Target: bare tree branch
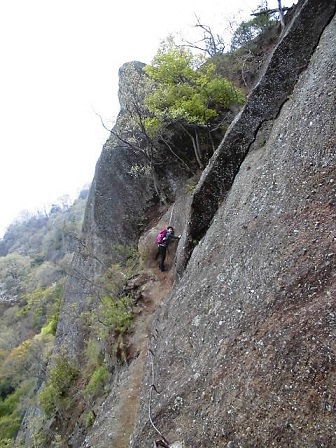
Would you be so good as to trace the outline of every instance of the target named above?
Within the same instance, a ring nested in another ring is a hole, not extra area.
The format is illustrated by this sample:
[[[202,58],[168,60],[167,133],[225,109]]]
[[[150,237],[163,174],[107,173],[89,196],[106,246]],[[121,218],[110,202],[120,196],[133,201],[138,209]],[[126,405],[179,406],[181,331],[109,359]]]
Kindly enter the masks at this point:
[[[196,20],[195,28],[199,28],[203,33],[203,37],[198,42],[194,43],[187,40],[183,42],[182,46],[188,47],[194,49],[199,50],[211,57],[217,54],[223,54],[225,50],[225,44],[223,38],[218,34],[214,34],[210,26],[201,23],[199,17],[195,16]],[[205,45],[199,45],[199,43],[203,43]]]
[[[168,141],[161,136],[161,140],[162,140],[169,150],[177,159],[187,171],[193,175],[195,175],[195,174],[185,162],[174,152],[171,146]]]
[[[270,15],[278,13],[281,15],[281,14],[283,19],[283,12],[288,10],[291,8],[287,7],[281,7],[281,0],[277,0],[280,4],[279,8],[275,9],[269,9],[256,12],[250,14],[251,16]],[[281,13],[280,11],[281,9]],[[281,17],[280,18],[281,21]]]

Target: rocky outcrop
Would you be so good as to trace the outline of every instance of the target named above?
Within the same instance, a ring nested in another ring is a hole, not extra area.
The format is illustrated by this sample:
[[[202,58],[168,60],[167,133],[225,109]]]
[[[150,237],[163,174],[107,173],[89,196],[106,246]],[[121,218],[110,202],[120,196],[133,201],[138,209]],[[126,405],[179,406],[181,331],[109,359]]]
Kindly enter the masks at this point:
[[[132,448],[146,448],[154,444],[173,447],[311,447],[336,445],[335,431],[336,311],[336,247],[335,79],[335,1],[301,0],[264,73],[241,113],[229,129],[205,171],[192,197],[181,198],[162,218],[160,225],[173,221],[179,233],[185,225],[184,238],[178,245],[176,285],[161,302],[167,289],[171,287],[171,271],[161,276],[137,277],[129,286],[140,300],[148,300],[142,322],[141,340],[133,341],[138,351],[128,366],[120,368],[101,407],[95,404],[96,421],[86,435],[75,429],[70,440],[73,447],[125,447],[130,439]],[[96,279],[107,265],[118,258],[118,248],[136,243],[145,228],[150,228],[151,207],[158,201],[151,179],[131,175],[132,167],[143,162],[141,153],[128,150],[112,133],[98,161],[86,212],[83,236],[66,285],[57,333],[57,343],[76,356],[80,354],[83,338],[79,315],[88,305]],[[172,200],[181,187],[181,172],[168,169],[163,177]],[[144,252],[153,234],[153,229],[140,238],[140,252]],[[126,103],[121,96],[121,119]],[[155,311],[151,325],[149,314]],[[136,63],[135,68],[141,70],[142,64]],[[126,93],[122,84],[119,92]]]
[[[252,92],[246,105],[231,126],[217,150],[214,156],[204,171],[192,201],[188,228],[186,230],[187,235],[184,244],[184,253],[180,260],[181,265],[178,270],[182,272],[185,266],[194,246],[205,233],[220,203],[231,186],[242,162],[251,145],[255,139],[257,131],[266,121],[274,119],[278,114],[282,106],[291,94],[300,73],[307,67],[312,53],[318,42],[324,28],[335,12],[335,3],[328,0],[318,0],[314,1],[299,1],[294,14],[284,32],[279,43],[274,49],[264,74],[259,82]]]
[[[296,41],[289,45],[290,29],[283,38],[284,49],[277,48],[273,54],[274,98],[260,88],[267,81],[261,81],[238,120],[232,127],[203,176],[193,199],[189,231],[197,242],[181,278],[157,312],[152,325],[148,356],[141,393],[139,417],[130,445],[135,448],[149,447],[156,439],[165,446],[194,447],[330,447],[336,445],[335,427],[336,363],[336,171],[335,126],[336,62],[336,21],[333,17],[336,2],[307,0],[298,4],[302,15],[295,18],[301,25],[291,24]],[[235,167],[223,165],[234,148],[238,151]],[[291,85],[292,93],[283,91],[280,98],[275,92],[282,89],[282,83]],[[309,35],[315,34],[315,42],[307,44],[300,41]],[[295,64],[294,83],[287,80]],[[316,24],[323,16],[324,22],[317,31]],[[309,50],[301,61],[299,53],[304,52],[307,46]],[[303,72],[302,64],[309,67]],[[266,83],[271,88],[270,77]]]
[[[134,84],[132,76],[142,77],[143,63],[134,61],[124,64],[119,71],[119,93],[120,111],[115,125],[104,147],[97,163],[88,199],[83,226],[83,233],[73,260],[70,273],[65,286],[56,339],[57,343],[65,352],[79,357],[83,346],[83,332],[79,318],[80,314],[95,305],[91,298],[95,296],[96,280],[111,264],[119,262],[123,255],[123,248],[136,245],[141,234],[151,221],[159,206],[159,198],[155,189],[151,173],[140,169],[148,166],[148,160],[145,155],[145,141],[142,150],[127,144],[131,125],[125,126],[128,104],[131,95],[137,95],[139,91],[133,92]],[[174,200],[178,191],[185,180],[186,175],[182,168],[173,160],[160,171],[160,184],[169,202]]]

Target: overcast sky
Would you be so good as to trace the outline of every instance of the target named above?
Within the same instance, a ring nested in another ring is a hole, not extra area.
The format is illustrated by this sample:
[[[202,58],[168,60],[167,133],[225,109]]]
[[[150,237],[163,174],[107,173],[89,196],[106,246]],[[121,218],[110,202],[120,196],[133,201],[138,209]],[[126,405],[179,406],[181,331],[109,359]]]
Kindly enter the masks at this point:
[[[0,239],[7,226],[13,222],[22,211],[49,210],[51,204],[66,193],[75,198],[84,185],[92,181],[95,165],[108,134],[103,128],[95,111],[102,116],[107,124],[111,124],[119,111],[118,94],[118,69],[125,62],[135,60],[150,63],[158,48],[161,40],[171,33],[189,33],[195,23],[195,14],[218,32],[222,32],[228,17],[242,18],[242,11],[246,11],[245,16],[258,6],[262,0],[171,0],[165,3],[154,0],[14,0],[2,2],[0,21],[1,62],[0,79]],[[268,0],[269,7],[276,7],[276,0]],[[282,2],[290,6],[294,1]]]

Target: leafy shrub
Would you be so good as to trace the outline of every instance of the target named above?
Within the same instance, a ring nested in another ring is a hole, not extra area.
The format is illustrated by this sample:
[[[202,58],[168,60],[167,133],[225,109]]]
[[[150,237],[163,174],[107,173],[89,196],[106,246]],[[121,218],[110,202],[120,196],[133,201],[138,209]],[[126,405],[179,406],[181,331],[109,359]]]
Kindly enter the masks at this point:
[[[0,418],[0,435],[1,439],[12,439],[18,430],[20,425],[20,418],[17,417],[12,415],[6,415]],[[1,447],[1,443],[0,441],[0,445]]]
[[[95,334],[92,338],[91,336],[87,341],[85,352],[86,364],[89,371],[92,372],[93,369],[97,367],[97,365],[101,365],[103,360],[103,356],[101,350],[101,346]],[[91,312],[86,312],[86,316],[90,313],[92,315],[94,314]]]
[[[5,438],[0,440],[0,448],[12,448],[13,446],[13,440],[11,439]]]
[[[80,417],[79,422],[80,426],[83,426],[84,428],[88,428],[93,425],[94,422],[96,417],[95,413],[91,410],[84,412]]]
[[[118,299],[114,300],[109,297],[105,296],[101,298],[101,302],[99,308],[99,320],[107,327],[113,331],[117,334],[124,334],[130,331],[133,323],[132,302],[129,296],[125,296]]]
[[[19,428],[20,424],[20,417],[18,407],[21,395],[22,395],[22,390],[19,388],[10,394],[3,400],[0,399],[0,440],[13,438]]]
[[[91,375],[90,379],[85,389],[84,393],[87,395],[94,396],[96,395],[103,390],[105,382],[109,376],[109,373],[105,366],[101,366],[97,367]]]
[[[48,334],[55,336],[57,327],[58,318],[58,314],[54,314],[51,318],[47,323],[47,324],[42,327],[41,330],[41,334],[44,335],[50,335]]]
[[[274,22],[274,21],[269,15],[265,13],[266,14],[260,14],[248,21],[243,21],[234,32],[230,48],[234,50],[244,45],[252,45],[255,38],[262,33],[269,29]]]
[[[193,178],[194,179],[189,179],[185,184],[184,189],[186,193],[193,193],[196,188],[197,184],[197,180]]]
[[[62,356],[58,356],[49,372],[49,376],[45,386],[38,395],[38,401],[42,409],[49,418],[54,414],[61,413],[68,408],[71,402],[69,392],[78,375],[78,370],[69,360]]]
[[[7,415],[8,415],[12,414],[15,410],[20,398],[20,391],[18,390],[7,396],[5,400],[1,400],[0,403],[0,416],[1,418]]]

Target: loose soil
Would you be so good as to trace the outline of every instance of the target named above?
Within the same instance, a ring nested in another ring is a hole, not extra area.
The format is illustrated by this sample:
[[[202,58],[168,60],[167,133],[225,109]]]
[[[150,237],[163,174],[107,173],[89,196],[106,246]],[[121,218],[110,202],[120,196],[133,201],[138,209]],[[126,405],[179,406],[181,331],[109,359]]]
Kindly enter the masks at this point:
[[[136,317],[134,323],[134,330],[129,342],[130,360],[128,365],[117,374],[110,394],[100,408],[100,412],[94,425],[94,434],[86,439],[84,447],[106,446],[101,440],[108,438],[110,446],[117,448],[124,448],[128,446],[131,434],[133,433],[138,413],[140,389],[143,378],[143,368],[148,352],[148,345],[150,333],[150,324],[153,314],[172,287],[173,279],[172,259],[173,255],[172,251],[167,257],[167,271],[160,272],[156,261],[152,259],[147,263],[146,272],[150,279],[147,284],[143,285],[143,290],[141,298],[134,309]],[[101,412],[106,409],[106,414]]]

